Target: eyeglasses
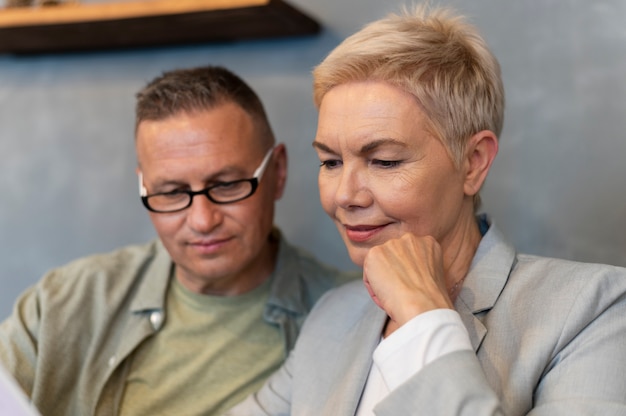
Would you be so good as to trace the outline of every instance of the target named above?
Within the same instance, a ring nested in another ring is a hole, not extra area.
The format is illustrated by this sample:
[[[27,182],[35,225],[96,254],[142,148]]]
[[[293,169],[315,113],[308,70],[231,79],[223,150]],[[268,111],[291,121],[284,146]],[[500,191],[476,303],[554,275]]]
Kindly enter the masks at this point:
[[[170,213],[183,210],[191,206],[194,196],[199,195],[204,195],[212,202],[216,204],[225,204],[237,202],[252,196],[256,190],[273,153],[274,146],[267,153],[259,166],[255,171],[252,178],[226,182],[220,182],[198,191],[184,190],[177,190],[169,192],[157,193],[149,195],[143,183],[143,177],[141,172],[139,172],[139,188],[140,196],[144,206],[150,211],[157,213]]]

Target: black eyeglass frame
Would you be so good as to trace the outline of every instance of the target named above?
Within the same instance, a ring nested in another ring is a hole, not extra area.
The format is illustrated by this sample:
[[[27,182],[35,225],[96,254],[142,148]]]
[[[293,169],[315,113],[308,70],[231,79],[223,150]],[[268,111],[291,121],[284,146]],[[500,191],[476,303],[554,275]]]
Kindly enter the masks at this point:
[[[260,165],[253,174],[253,177],[249,178],[226,182],[221,182],[197,191],[187,190],[176,191],[176,193],[188,195],[189,199],[188,204],[183,207],[172,210],[157,210],[150,206],[149,201],[151,197],[170,194],[173,192],[168,192],[148,194],[143,182],[143,176],[141,170],[138,174],[139,178],[139,191],[141,200],[145,208],[154,213],[172,213],[184,210],[191,206],[196,195],[204,195],[213,203],[223,205],[238,202],[252,196],[257,189],[275,148],[273,146],[267,153]],[[211,190],[217,188],[241,183],[250,182],[250,191],[246,194],[233,200],[222,201],[214,199],[210,193]]]

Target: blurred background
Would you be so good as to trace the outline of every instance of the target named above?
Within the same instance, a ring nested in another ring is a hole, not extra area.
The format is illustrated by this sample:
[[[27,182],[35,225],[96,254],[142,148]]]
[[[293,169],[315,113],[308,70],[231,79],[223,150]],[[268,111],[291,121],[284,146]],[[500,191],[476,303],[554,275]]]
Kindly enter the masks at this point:
[[[125,244],[142,243],[156,236],[137,194],[133,138],[134,94],[147,82],[165,70],[208,64],[224,65],[243,77],[262,97],[278,140],[287,144],[290,160],[288,188],[278,207],[276,222],[291,242],[299,244],[328,262],[343,268],[353,268],[333,225],[321,210],[317,188],[318,161],[311,147],[316,128],[316,112],[311,99],[311,69],[341,40],[370,21],[399,10],[407,2],[398,0],[287,0],[323,25],[320,34],[302,37],[113,51],[16,56],[0,53],[0,319],[7,317],[17,296],[50,269],[89,253],[108,251]],[[501,62],[507,98],[507,107],[500,151],[483,191],[483,207],[521,252],[626,266],[626,27],[626,2],[619,0],[525,0],[444,0],[432,3],[455,7],[477,25]]]

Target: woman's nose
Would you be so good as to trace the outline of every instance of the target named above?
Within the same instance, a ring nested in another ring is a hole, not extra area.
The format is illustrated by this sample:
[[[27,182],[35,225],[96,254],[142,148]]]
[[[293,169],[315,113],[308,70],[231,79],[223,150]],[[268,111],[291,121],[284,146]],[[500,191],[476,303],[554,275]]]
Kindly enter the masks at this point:
[[[366,175],[358,170],[344,167],[341,172],[338,178],[338,182],[335,197],[337,205],[338,205],[345,209],[368,206],[371,202],[371,197],[367,188],[367,184]]]

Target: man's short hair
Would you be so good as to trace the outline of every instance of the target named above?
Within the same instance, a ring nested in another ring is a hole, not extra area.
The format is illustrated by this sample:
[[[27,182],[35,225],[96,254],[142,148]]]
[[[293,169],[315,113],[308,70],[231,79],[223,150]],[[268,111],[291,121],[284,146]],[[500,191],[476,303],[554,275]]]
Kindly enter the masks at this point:
[[[192,113],[211,109],[223,104],[231,102],[238,105],[254,120],[262,139],[269,140],[273,145],[274,139],[272,130],[261,100],[251,87],[239,77],[224,67],[216,66],[203,66],[194,68],[172,70],[164,73],[150,82],[136,94],[136,115],[135,130],[143,120],[155,121],[162,120],[181,113]]]

